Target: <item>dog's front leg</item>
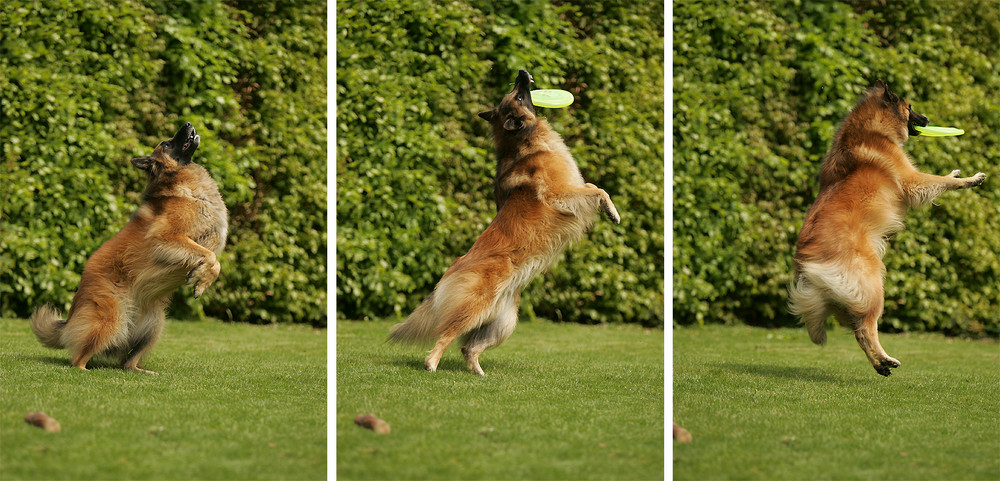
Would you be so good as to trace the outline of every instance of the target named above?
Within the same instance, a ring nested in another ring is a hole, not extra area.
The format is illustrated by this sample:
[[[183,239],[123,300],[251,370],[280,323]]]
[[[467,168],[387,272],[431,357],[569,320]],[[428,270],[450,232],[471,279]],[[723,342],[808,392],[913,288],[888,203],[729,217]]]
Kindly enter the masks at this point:
[[[217,278],[221,271],[221,266],[213,252],[206,249],[207,253],[202,261],[188,273],[185,283],[189,285],[194,283],[194,297],[198,299]]]
[[[591,183],[587,183],[584,187],[572,187],[555,196],[550,200],[549,204],[556,209],[573,215],[579,217],[583,217],[583,213],[587,211],[580,208],[584,206],[596,204],[616,224],[620,223],[620,216],[611,199],[607,192]]]
[[[155,258],[159,263],[176,266],[187,271],[185,284],[189,285],[194,284],[194,297],[199,298],[217,277],[221,271],[221,267],[214,252],[203,247],[187,236],[178,235],[167,238],[161,238],[161,243],[154,253]]]
[[[947,175],[940,176],[918,172],[914,172],[903,180],[903,187],[911,205],[916,206],[922,205],[930,202],[945,191],[979,186],[984,182],[986,175],[980,172],[971,177],[961,178],[960,170],[956,169]]]
[[[600,204],[602,209],[614,223],[619,224],[620,222],[620,216],[607,192],[591,183],[585,184],[585,188],[597,189],[597,194],[600,200]]]

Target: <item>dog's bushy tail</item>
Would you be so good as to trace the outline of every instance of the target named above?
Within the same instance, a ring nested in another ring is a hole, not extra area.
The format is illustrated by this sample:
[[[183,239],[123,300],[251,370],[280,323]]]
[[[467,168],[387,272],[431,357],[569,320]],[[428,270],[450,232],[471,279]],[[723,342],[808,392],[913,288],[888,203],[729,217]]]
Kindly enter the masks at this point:
[[[414,343],[422,342],[434,339],[438,333],[439,319],[434,304],[434,294],[432,293],[401,323],[394,326],[389,336],[389,341],[395,342]]]
[[[47,304],[35,310],[30,319],[30,325],[32,330],[42,345],[50,348],[61,349],[65,347],[61,340],[62,329],[66,325],[66,321],[61,319],[61,315],[58,310]]]

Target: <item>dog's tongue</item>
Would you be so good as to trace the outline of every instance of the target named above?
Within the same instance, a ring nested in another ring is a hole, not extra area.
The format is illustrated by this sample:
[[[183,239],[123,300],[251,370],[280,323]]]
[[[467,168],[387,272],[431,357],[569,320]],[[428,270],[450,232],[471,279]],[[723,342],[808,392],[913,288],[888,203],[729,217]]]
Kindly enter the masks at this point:
[[[196,131],[192,129],[183,146],[182,150],[187,150],[197,138]]]

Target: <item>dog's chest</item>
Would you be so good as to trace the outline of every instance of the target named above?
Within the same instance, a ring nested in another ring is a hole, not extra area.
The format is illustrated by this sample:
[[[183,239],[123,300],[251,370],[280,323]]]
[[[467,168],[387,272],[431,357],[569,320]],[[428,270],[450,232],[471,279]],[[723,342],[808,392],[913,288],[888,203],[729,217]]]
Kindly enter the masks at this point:
[[[223,250],[228,232],[228,212],[220,196],[216,193],[213,199],[199,199],[198,211],[199,221],[195,224],[200,227],[192,238],[198,244],[218,254]]]

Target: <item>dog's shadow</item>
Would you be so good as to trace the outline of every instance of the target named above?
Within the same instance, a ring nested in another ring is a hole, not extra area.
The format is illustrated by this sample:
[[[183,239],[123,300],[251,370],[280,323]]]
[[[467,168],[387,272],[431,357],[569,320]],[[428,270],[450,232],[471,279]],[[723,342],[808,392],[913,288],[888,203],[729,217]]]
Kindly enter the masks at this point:
[[[36,355],[27,358],[36,362],[65,367],[73,367],[68,358],[64,357]],[[101,369],[121,369],[121,364],[113,361],[96,356],[86,363],[88,370]]]
[[[812,368],[793,366],[783,366],[763,364],[751,364],[727,362],[725,363],[715,363],[714,366],[718,368],[740,374],[748,374],[754,376],[830,383],[844,384],[845,379],[839,376]]]
[[[450,359],[442,358],[436,371],[472,373],[468,369],[466,363],[461,359]],[[404,358],[398,358],[391,361],[394,365],[417,371],[426,371],[423,359]],[[488,374],[489,369],[507,369],[510,365],[502,360],[492,360],[487,364],[483,364],[483,368]]]
[[[37,362],[60,366],[70,366],[69,360],[65,358],[50,356],[35,355],[28,358],[29,360]]]

